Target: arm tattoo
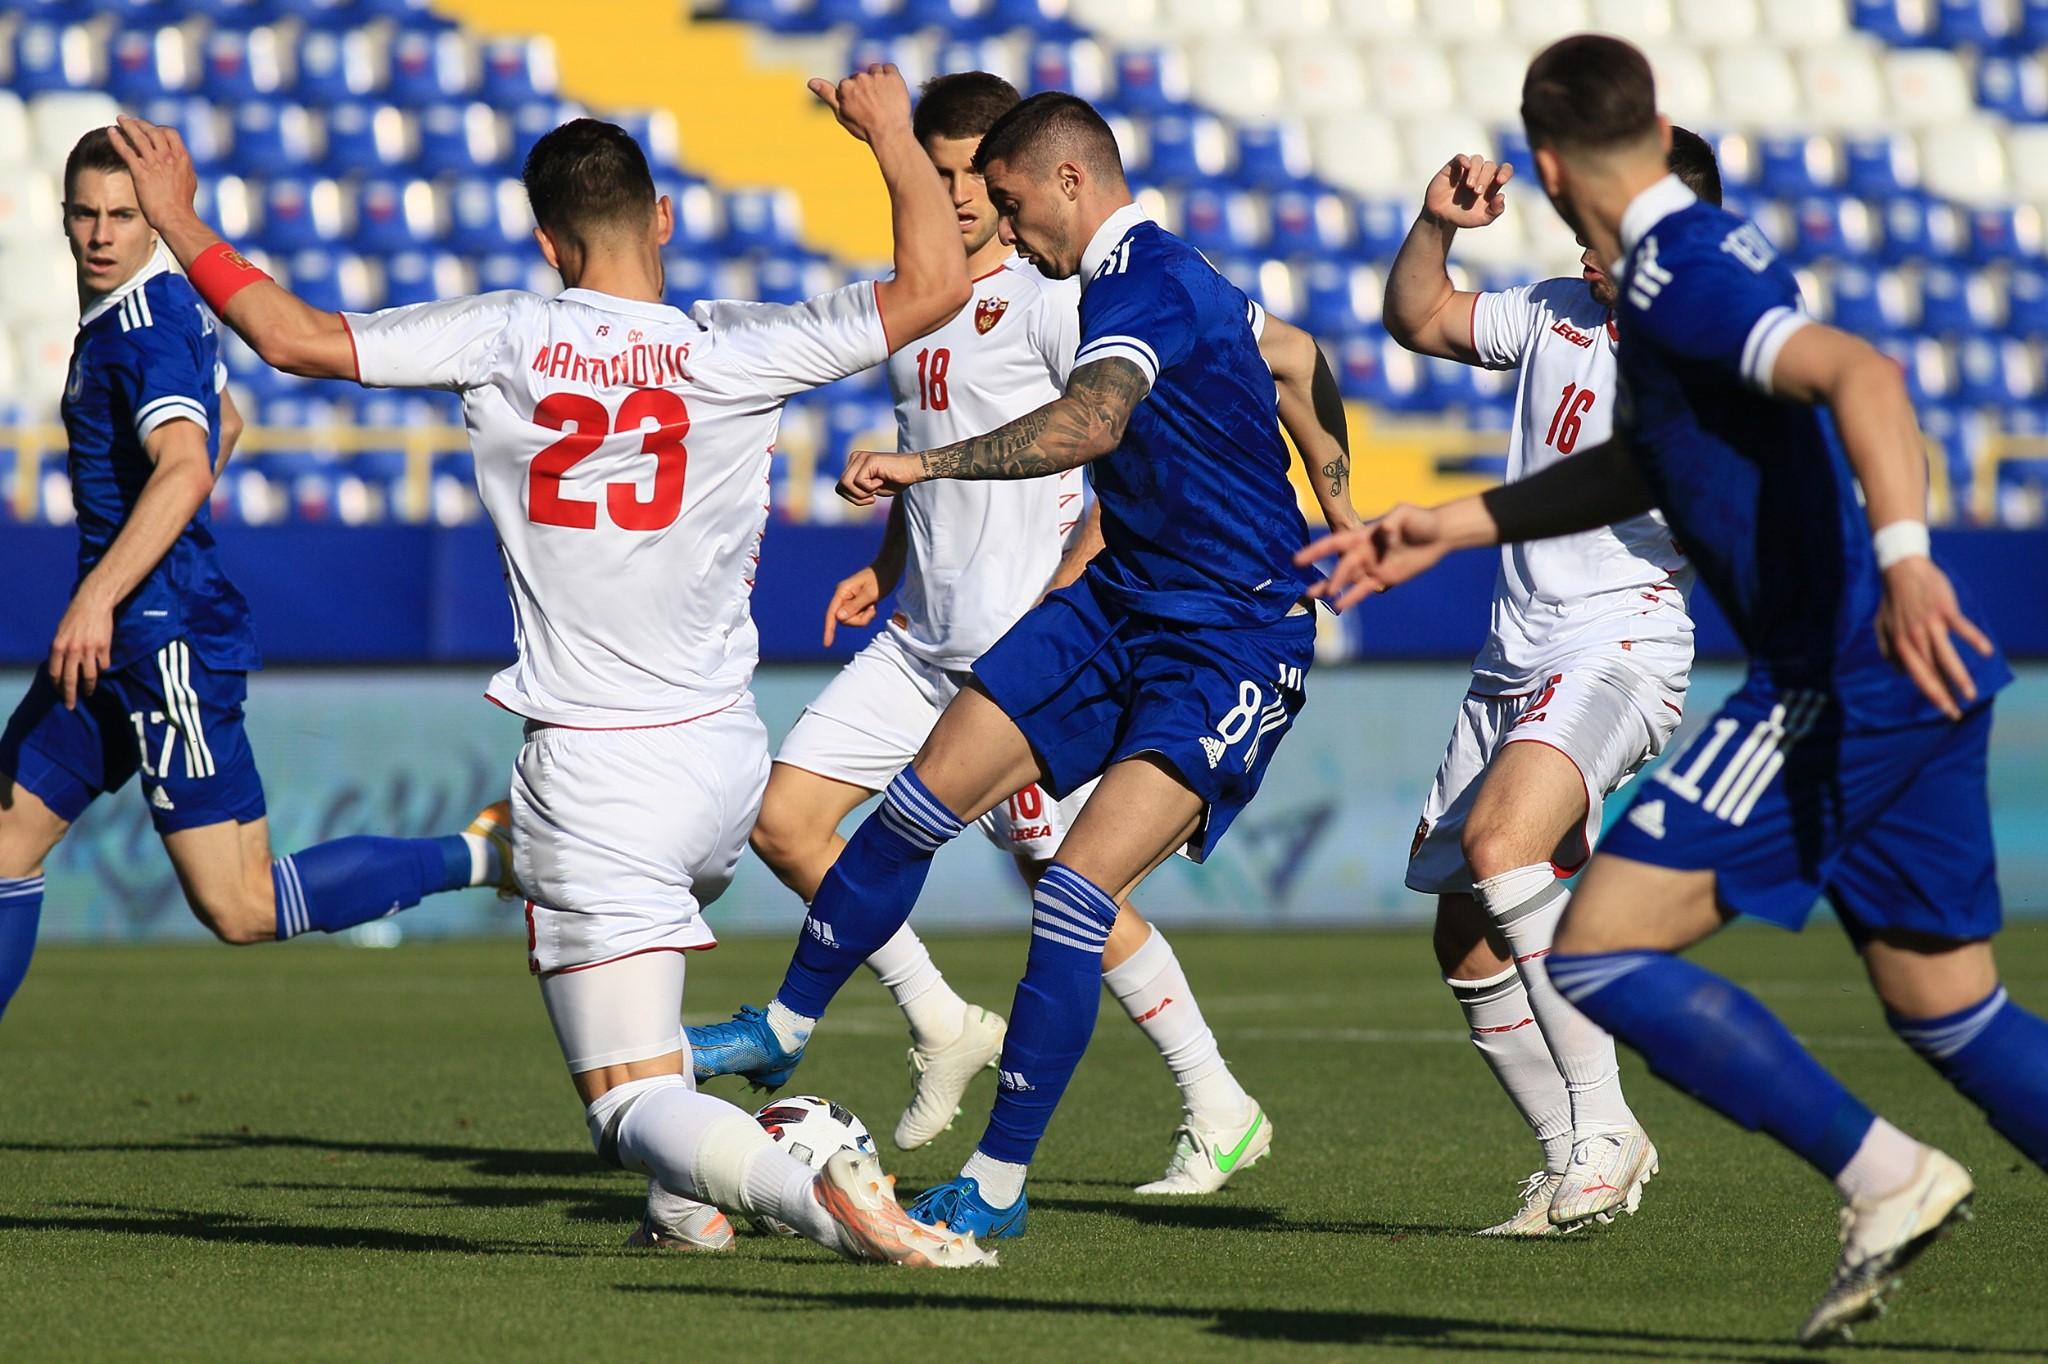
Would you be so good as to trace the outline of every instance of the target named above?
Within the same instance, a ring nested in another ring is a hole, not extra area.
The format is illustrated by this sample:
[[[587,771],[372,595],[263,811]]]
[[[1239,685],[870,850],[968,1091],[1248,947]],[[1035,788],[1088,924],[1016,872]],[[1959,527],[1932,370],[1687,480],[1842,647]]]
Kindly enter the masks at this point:
[[[1322,473],[1330,482],[1332,496],[1343,496],[1349,484],[1349,454],[1343,454],[1322,466]]]
[[[1112,451],[1121,440],[1132,410],[1150,389],[1142,371],[1130,360],[1111,358],[1089,363],[1074,371],[1062,397],[985,435],[922,453],[919,457],[925,478],[1011,479],[1028,478],[1070,469]]]

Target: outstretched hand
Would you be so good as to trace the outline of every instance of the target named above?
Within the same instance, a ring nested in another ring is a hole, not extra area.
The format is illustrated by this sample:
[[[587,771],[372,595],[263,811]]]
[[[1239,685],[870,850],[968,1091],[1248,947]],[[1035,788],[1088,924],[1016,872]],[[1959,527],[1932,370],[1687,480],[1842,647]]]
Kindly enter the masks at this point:
[[[873,566],[867,566],[839,582],[835,588],[825,613],[822,643],[827,649],[833,646],[838,626],[864,627],[872,622],[882,595],[879,574]]]
[[[1340,611],[1419,575],[1440,561],[1448,550],[1437,511],[1401,503],[1377,519],[1355,528],[1329,534],[1309,544],[1294,556],[1297,565],[1306,567],[1335,553],[1339,561],[1327,578],[1309,588],[1310,596],[1334,601]]]
[[[1958,696],[1964,703],[1976,701],[1978,691],[1954,644],[1957,636],[1983,656],[1994,652],[1989,638],[1962,613],[1949,579],[1930,558],[1914,557],[1899,561],[1884,571],[1884,594],[1876,624],[1881,647],[1936,707],[1953,720],[1962,716]]]
[[[1488,225],[1506,211],[1505,187],[1513,175],[1513,166],[1506,162],[1494,162],[1482,156],[1461,154],[1452,158],[1433,178],[1425,192],[1424,211],[1442,222],[1458,228],[1476,228]]]
[[[869,506],[879,496],[893,496],[923,479],[921,462],[916,454],[859,450],[850,454],[836,488],[838,495],[852,505]]]
[[[855,73],[837,82],[813,77],[806,87],[833,112],[839,123],[857,139],[872,144],[878,136],[893,131],[908,131],[911,126],[911,103],[908,88],[895,64],[872,64],[864,71]]]
[[[135,191],[138,206],[149,223],[161,231],[167,222],[192,212],[198,181],[191,157],[178,132],[122,113],[109,131],[111,144],[128,169]]]

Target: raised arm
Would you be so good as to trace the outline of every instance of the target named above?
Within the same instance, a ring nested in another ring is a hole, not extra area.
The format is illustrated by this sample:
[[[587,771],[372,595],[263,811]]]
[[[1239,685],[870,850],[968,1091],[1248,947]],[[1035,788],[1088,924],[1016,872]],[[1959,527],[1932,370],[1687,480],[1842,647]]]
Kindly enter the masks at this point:
[[[1512,176],[1512,165],[1460,154],[1446,163],[1426,188],[1424,205],[1396,257],[1388,276],[1383,299],[1383,322],[1388,333],[1408,350],[1471,364],[1479,363],[1472,323],[1476,293],[1456,290],[1446,268],[1451,245],[1458,229],[1484,227],[1506,211],[1504,188]]]
[[[222,387],[219,392],[220,427],[219,432],[219,451],[214,468],[216,478],[226,467],[236,446],[245,430],[245,423],[228,387]]]
[[[1988,657],[1993,647],[1981,630],[1962,613],[1948,578],[1932,560],[1926,523],[1927,475],[1925,448],[1905,384],[1896,364],[1856,336],[1788,314],[1779,324],[1786,329],[1767,377],[1773,395],[1829,407],[1847,458],[1861,486],[1886,592],[1878,623],[1881,644],[1930,700],[1952,718],[1959,717],[1958,695],[1965,703],[1976,700],[1975,684],[1955,649],[1953,635]]]
[[[273,368],[306,377],[356,379],[355,351],[342,316],[311,307],[249,263],[196,214],[193,204],[198,178],[179,133],[122,114],[111,134],[112,144],[129,169],[140,207],[211,308]]]
[[[836,491],[854,505],[869,505],[876,496],[891,496],[907,487],[934,478],[997,479],[1030,478],[1074,468],[1116,450],[1134,408],[1150,389],[1147,376],[1135,363],[1117,356],[1085,363],[1074,370],[1061,397],[986,434],[929,451],[902,453],[855,451],[850,457]]]
[[[1279,417],[1303,461],[1319,507],[1329,530],[1340,531],[1357,527],[1361,521],[1351,501],[1347,414],[1333,373],[1315,340],[1306,332],[1268,314],[1259,337],[1260,350],[1275,378]]]
[[[1327,580],[1310,589],[1313,596],[1336,598],[1340,609],[1420,575],[1453,550],[1567,535],[1624,520],[1650,510],[1655,503],[1624,440],[1617,438],[1519,481],[1427,508],[1403,504],[1355,530],[1329,535],[1310,544],[1294,557],[1303,567],[1334,553],[1340,558]]]
[[[870,147],[881,171],[891,203],[894,250],[894,277],[877,285],[877,299],[891,351],[926,334],[954,316],[973,296],[954,208],[927,154],[914,137],[909,92],[896,66],[876,64],[835,84],[818,78],[808,84],[812,92],[831,109],[843,127]]]

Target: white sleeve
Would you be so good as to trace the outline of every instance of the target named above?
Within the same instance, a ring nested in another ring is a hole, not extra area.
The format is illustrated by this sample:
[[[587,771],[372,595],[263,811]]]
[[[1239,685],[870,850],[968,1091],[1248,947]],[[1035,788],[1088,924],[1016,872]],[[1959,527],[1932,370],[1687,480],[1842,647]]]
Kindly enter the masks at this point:
[[[1042,293],[1037,321],[1037,344],[1055,384],[1063,389],[1070,377],[1079,343],[1079,290],[1077,281],[1062,281]]]
[[[886,361],[890,351],[874,283],[865,280],[793,305],[724,301],[698,303],[691,317],[712,333],[719,353],[743,376],[772,396],[783,397],[813,389]]]
[[[1474,301],[1471,322],[1473,345],[1483,366],[1498,369],[1512,368],[1521,363],[1540,314],[1534,286],[1522,286],[1510,290],[1478,293]]]
[[[1772,376],[1778,356],[1791,337],[1811,323],[1811,319],[1789,306],[1779,306],[1766,311],[1756,322],[1746,338],[1741,359],[1742,376],[1751,387],[1765,394],[1772,393]]]
[[[491,377],[492,360],[520,301],[537,297],[518,291],[502,292],[408,305],[366,314],[343,313],[355,352],[358,382],[367,387],[410,387],[462,391],[483,386]]]

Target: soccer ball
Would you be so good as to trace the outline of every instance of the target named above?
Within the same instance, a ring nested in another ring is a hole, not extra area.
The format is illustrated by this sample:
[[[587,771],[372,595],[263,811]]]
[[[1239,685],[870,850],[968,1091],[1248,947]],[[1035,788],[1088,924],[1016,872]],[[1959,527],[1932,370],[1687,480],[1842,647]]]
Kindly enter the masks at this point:
[[[848,1109],[823,1097],[800,1095],[774,1099],[756,1111],[756,1121],[789,1154],[820,1170],[831,1156],[845,1148],[871,1154],[875,1151],[874,1139],[862,1121]],[[794,1236],[798,1233],[778,1219],[755,1218],[756,1225],[771,1233]]]

